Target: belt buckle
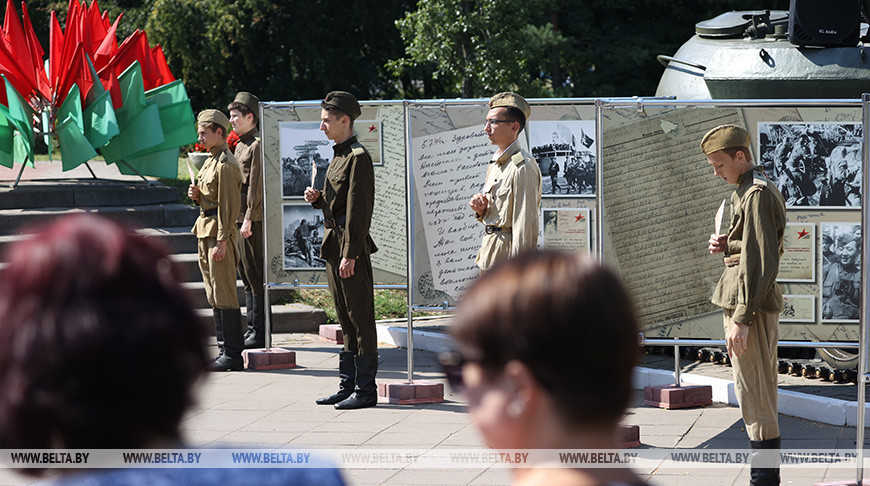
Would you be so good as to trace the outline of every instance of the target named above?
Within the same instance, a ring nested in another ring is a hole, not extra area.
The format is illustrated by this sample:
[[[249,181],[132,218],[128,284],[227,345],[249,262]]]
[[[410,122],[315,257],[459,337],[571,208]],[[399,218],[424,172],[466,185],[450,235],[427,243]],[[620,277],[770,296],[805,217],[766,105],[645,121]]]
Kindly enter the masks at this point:
[[[485,228],[485,234],[493,234],[501,230],[497,227],[492,225],[486,225]]]
[[[328,218],[324,220],[324,227],[328,229],[334,228],[336,225],[335,219],[331,218]]]

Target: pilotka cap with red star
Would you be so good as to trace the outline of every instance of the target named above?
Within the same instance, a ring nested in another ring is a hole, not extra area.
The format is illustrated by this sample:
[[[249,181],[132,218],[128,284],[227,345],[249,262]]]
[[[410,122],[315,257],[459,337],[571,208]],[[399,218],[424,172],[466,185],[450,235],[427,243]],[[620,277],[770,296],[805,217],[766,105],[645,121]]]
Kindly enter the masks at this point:
[[[225,114],[219,110],[215,109],[207,109],[200,112],[197,117],[197,123],[206,123],[213,122],[223,127],[227,132],[230,124],[229,120]]]
[[[517,93],[509,92],[503,92],[493,96],[489,101],[489,108],[504,107],[508,107],[515,108],[521,112],[527,121],[531,113],[531,109],[530,106],[524,98]]]
[[[751,143],[750,135],[744,128],[734,125],[722,125],[708,131],[704,136],[700,144],[700,146],[705,155],[709,155],[720,150],[732,148],[749,148]]]
[[[361,109],[358,100],[350,93],[343,91],[332,91],[326,95],[323,101],[328,104],[336,107],[348,115],[354,120],[358,118],[361,114]]]

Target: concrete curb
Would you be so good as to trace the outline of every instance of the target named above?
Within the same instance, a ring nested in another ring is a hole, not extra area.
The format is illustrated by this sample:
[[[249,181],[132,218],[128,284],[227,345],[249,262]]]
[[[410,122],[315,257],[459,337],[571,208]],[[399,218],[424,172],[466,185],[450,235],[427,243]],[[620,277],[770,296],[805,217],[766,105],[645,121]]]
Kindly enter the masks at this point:
[[[784,390],[778,390],[778,403],[779,413],[837,426],[855,426],[857,422],[857,402],[831,398]],[[712,401],[738,406],[733,382],[729,380],[688,373],[681,373],[681,380],[684,384],[707,385],[712,387]],[[634,372],[633,388],[642,389],[646,386],[668,385],[674,383],[674,375],[673,371],[637,367]],[[445,333],[415,330],[413,337],[414,349],[433,352],[438,352],[451,346],[452,339]],[[377,324],[378,339],[380,343],[407,349],[407,326],[394,326],[385,324]],[[870,424],[870,406],[865,406],[865,422]]]
[[[857,417],[857,402],[812,395],[785,390],[778,390],[778,405],[779,413],[837,426],[855,426]],[[711,385],[713,394],[713,401],[738,406],[733,381],[688,373],[681,373],[681,380],[682,384]],[[674,384],[674,375],[673,371],[637,367],[634,372],[633,388],[642,389],[646,386]],[[865,417],[870,419],[870,407],[865,407]]]

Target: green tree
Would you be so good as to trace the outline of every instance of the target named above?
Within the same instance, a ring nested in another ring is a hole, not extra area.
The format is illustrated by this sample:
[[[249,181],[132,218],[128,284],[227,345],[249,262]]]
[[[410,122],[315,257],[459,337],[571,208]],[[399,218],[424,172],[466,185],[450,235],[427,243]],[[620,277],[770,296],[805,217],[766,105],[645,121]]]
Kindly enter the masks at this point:
[[[401,53],[402,43],[393,21],[405,11],[410,0],[355,0],[289,1],[243,0],[219,2],[196,0],[156,0],[147,26],[151,40],[162,44],[172,71],[183,78],[195,107],[225,106],[237,90],[253,91],[263,100],[319,99],[332,89],[350,90],[362,99],[393,97],[400,91],[399,81],[384,65],[387,60]]]
[[[388,63],[400,76],[414,68],[430,72],[432,78],[440,81],[445,90],[444,96],[458,94],[464,97],[475,97],[506,89],[513,89],[525,92],[542,92],[542,84],[538,78],[528,75],[529,59],[525,50],[532,38],[527,30],[527,11],[531,4],[528,0],[420,0],[415,11],[409,12],[396,23],[405,42],[405,56]]]

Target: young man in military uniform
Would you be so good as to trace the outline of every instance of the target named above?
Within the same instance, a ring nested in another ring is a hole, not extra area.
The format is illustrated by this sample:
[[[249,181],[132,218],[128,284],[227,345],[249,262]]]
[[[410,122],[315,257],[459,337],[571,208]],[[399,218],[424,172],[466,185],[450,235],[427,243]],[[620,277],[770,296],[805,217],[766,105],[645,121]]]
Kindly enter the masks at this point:
[[[320,255],[326,262],[327,279],[343,334],[344,350],[339,353],[340,389],[333,395],[315,400],[319,404],[334,404],[336,409],[352,409],[375,406],[377,402],[376,374],[378,365],[377,336],[374,317],[373,286],[372,268],[369,255],[378,250],[369,234],[374,202],[374,174],[372,160],[366,149],[358,142],[353,130],[353,122],[361,113],[360,105],[352,94],[341,91],[332,91],[321,101],[321,129],[334,144],[334,155],[327,170],[323,190],[308,187],[304,193],[305,200],[323,211],[325,229]]]
[[[241,354],[243,347],[240,310],[236,289],[236,269],[239,261],[238,242],[238,229],[235,222],[240,210],[240,195],[242,174],[226,142],[229,125],[228,117],[218,110],[209,109],[201,112],[197,118],[199,142],[207,148],[212,155],[206,160],[198,176],[198,185],[191,184],[187,194],[201,209],[192,231],[198,239],[199,266],[202,274],[209,304],[213,307],[216,335],[221,353],[212,363],[212,371],[241,371],[244,365]]]
[[[779,313],[783,311],[783,298],[776,281],[783,248],[783,239],[787,218],[784,198],[775,185],[752,162],[749,150],[750,136],[745,129],[732,125],[723,125],[710,130],[702,139],[701,148],[714,170],[714,175],[737,187],[731,197],[731,224],[727,234],[710,236],[709,253],[724,253],[724,270],[712,299],[713,303],[723,308],[725,333],[728,352],[731,357],[737,398],[754,453],[752,459],[765,459],[766,467],[751,467],[751,485],[779,485],[779,468],[771,466],[780,447],[777,402],[777,350]],[[760,450],[776,450],[766,456]]]
[[[476,219],[485,225],[485,234],[475,262],[483,272],[499,261],[506,259],[523,251],[536,248],[539,226],[539,216],[541,201],[542,176],[536,160],[527,152],[521,149],[518,140],[519,133],[524,127],[531,110],[526,100],[516,93],[504,92],[493,96],[489,102],[489,108],[484,129],[492,144],[498,147],[488,166],[483,191],[474,195],[468,203],[474,211]]]
[[[260,151],[260,140],[258,134],[259,99],[251,93],[239,91],[228,107],[230,115],[229,120],[239,137],[239,141],[235,148],[234,155],[242,173],[241,200],[241,209],[237,219],[241,239],[240,250],[241,254],[239,272],[244,284],[247,320],[247,328],[244,345],[246,349],[265,347],[265,314],[268,310],[264,301],[263,268],[264,262],[263,247],[263,188]]]

